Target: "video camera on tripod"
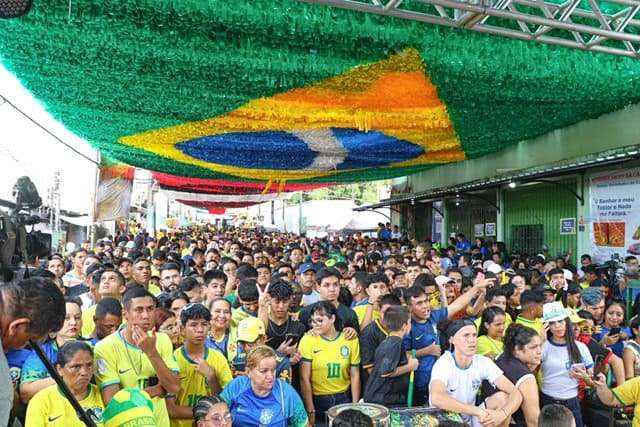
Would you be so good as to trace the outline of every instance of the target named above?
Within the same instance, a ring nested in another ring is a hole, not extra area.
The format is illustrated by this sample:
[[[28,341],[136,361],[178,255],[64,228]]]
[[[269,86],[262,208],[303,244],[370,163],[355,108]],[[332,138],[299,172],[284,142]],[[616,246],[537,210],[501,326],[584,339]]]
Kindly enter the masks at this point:
[[[34,230],[33,226],[45,220],[33,212],[42,205],[42,201],[35,186],[29,177],[24,176],[19,178],[13,188],[13,195],[16,203],[2,203],[5,207],[10,208],[8,212],[0,210],[0,269],[15,271],[19,270],[37,257],[45,257],[49,255],[51,250],[51,235]],[[32,226],[31,230],[27,232],[27,226]]]

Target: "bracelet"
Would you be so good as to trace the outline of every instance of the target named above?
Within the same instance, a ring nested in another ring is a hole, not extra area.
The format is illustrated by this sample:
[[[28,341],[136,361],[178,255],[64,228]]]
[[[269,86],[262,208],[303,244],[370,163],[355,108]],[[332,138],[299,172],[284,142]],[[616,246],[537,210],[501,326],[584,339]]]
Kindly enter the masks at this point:
[[[317,412],[314,410],[309,410],[308,409],[307,414],[314,414]]]

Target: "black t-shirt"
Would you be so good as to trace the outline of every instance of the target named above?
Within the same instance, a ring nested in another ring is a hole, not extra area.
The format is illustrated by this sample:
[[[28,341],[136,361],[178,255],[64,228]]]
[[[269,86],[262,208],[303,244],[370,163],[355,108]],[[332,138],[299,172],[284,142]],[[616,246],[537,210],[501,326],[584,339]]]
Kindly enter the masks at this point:
[[[76,298],[85,293],[89,291],[89,290],[88,286],[83,283],[71,287],[67,287],[65,296],[69,298]]]
[[[495,361],[496,365],[502,370],[506,378],[518,388],[519,384],[528,377],[536,378],[526,365],[516,358],[508,356],[503,352]],[[520,408],[512,416],[513,422],[518,425],[525,425],[524,415]],[[483,396],[487,397],[493,394],[498,390],[487,382],[483,382]]]
[[[595,361],[598,356],[600,357],[602,361],[608,362],[609,354],[610,356],[611,350],[604,346],[592,338],[588,340],[584,339],[578,339],[586,345],[594,361]]]
[[[381,342],[388,336],[381,324],[379,320],[375,320],[364,328],[360,335],[361,370],[361,380],[363,388],[366,386],[369,376],[368,369],[373,367],[375,359],[375,353]]]
[[[301,322],[290,319],[282,325],[278,325],[270,320],[267,331],[267,345],[275,350],[284,342],[287,336],[290,338],[295,338],[296,342],[299,342],[307,329]]]
[[[380,344],[387,336],[387,334],[378,320],[375,320],[364,328],[360,335],[360,341],[361,363],[362,367],[366,369],[373,367],[375,358],[375,353]]]
[[[342,323],[342,327],[345,328],[350,327],[354,329],[359,333],[359,324],[356,312],[342,304],[338,304],[337,311],[337,315]],[[311,311],[313,304],[302,307],[300,312],[299,319],[307,328],[307,330],[311,329],[310,321],[310,317]]]
[[[390,374],[399,366],[406,365],[407,361],[406,353],[402,344],[402,338],[395,336],[387,336],[380,344],[375,352],[373,369],[366,384],[363,395],[365,402],[372,403],[382,404],[386,406],[395,406],[406,405],[407,394],[409,381],[409,373],[391,378]]]

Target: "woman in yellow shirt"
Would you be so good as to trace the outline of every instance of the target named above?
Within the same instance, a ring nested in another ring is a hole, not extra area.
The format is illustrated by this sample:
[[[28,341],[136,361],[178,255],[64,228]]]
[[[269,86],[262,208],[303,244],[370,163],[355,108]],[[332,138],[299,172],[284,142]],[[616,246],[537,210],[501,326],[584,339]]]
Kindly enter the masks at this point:
[[[316,413],[319,421],[323,421],[325,411],[338,404],[352,402],[356,403],[360,399],[361,385],[359,368],[360,362],[360,352],[358,339],[348,340],[344,337],[336,307],[327,301],[321,301],[314,304],[310,314],[310,320],[313,327],[312,334],[307,333],[302,338],[299,345],[299,352],[301,356],[300,373],[300,389],[309,417],[310,425],[314,424],[316,420]]]
[[[56,365],[59,373],[67,386],[82,408],[89,413],[97,426],[102,426],[104,405],[98,387],[90,383],[94,372],[93,350],[85,341],[67,341],[60,349]],[[26,425],[30,427],[53,427],[57,426],[72,427],[85,427],[79,419],[73,407],[61,392],[58,386],[54,384],[38,392],[29,402],[26,415]]]
[[[494,360],[503,352],[504,348],[503,339],[505,328],[506,315],[504,310],[496,306],[492,306],[485,309],[482,315],[478,333],[476,353],[490,358]]]

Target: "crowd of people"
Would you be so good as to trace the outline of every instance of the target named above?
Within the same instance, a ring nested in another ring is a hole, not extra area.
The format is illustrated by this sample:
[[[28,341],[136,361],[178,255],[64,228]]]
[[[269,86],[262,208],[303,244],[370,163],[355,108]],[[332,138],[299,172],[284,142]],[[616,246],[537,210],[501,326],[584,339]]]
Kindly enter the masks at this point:
[[[426,406],[459,414],[469,426],[603,426],[611,416],[630,421],[633,406],[640,412],[640,301],[627,289],[640,273],[635,256],[625,258],[624,274],[596,266],[585,253],[574,266],[571,255],[508,253],[500,242],[469,241],[460,234],[448,246],[407,240],[385,226],[376,237],[357,235],[311,239],[299,235],[240,229],[218,230],[211,227],[194,227],[156,236],[120,234],[92,245],[86,241],[70,253],[56,253],[29,268],[25,279],[0,285],[0,338],[6,363],[0,359],[0,426],[10,417],[9,426],[82,425],[77,413],[31,344],[37,341],[73,396],[99,426],[327,426],[327,411],[338,404],[364,402],[393,407]],[[371,426],[372,421],[357,411],[345,411],[333,425]],[[634,426],[640,426],[640,415],[633,419]]]

